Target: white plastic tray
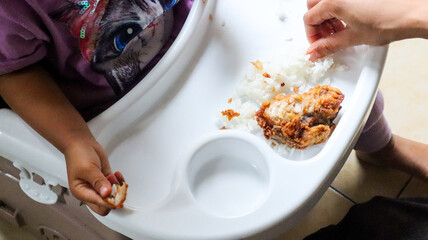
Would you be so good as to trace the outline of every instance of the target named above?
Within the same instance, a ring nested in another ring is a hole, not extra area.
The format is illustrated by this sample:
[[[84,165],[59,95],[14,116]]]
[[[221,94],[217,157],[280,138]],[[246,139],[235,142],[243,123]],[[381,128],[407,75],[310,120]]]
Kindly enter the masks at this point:
[[[273,53],[287,40],[306,42],[302,18],[306,10],[306,2],[299,0],[207,0],[205,4],[197,0],[181,33],[169,51],[154,69],[133,90],[117,103],[89,123],[91,130],[108,152],[112,168],[121,171],[130,185],[125,209],[112,211],[107,217],[95,216],[105,225],[134,239],[237,239],[257,233],[283,220],[287,222],[284,231],[291,226],[317,202],[337,174],[351,150],[371,108],[388,48],[361,47],[349,49],[336,56],[337,61],[348,66],[349,70],[335,74],[332,78],[332,85],[339,88],[346,96],[339,118],[339,124],[326,144],[311,147],[303,151],[297,151],[285,158],[278,156],[262,138],[243,132],[218,130],[215,117],[225,101],[233,95],[238,79],[249,62],[266,57]],[[67,186],[67,181],[63,156],[9,111],[0,110],[0,155],[24,165],[29,170],[40,174],[49,184]],[[287,18],[285,22],[279,20],[278,11],[286,13]]]

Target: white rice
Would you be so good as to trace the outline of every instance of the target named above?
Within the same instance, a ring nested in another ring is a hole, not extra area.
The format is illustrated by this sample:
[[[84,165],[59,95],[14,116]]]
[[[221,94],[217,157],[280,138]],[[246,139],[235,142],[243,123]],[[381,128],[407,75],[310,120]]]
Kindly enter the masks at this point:
[[[249,63],[249,67],[245,74],[238,83],[235,95],[229,104],[227,99],[226,104],[217,114],[218,119],[217,123],[219,128],[223,128],[241,130],[249,132],[264,138],[262,129],[257,123],[254,116],[256,112],[260,109],[262,103],[271,100],[279,94],[283,94],[288,95],[294,93],[294,88],[298,87],[298,93],[303,93],[318,85],[330,85],[331,81],[327,74],[336,71],[342,71],[345,67],[334,63],[333,57],[329,57],[313,62],[309,61],[309,55],[305,55],[305,48],[290,45],[276,56],[271,57],[270,59],[261,61],[263,64],[263,71],[261,71]],[[267,140],[268,144],[272,146],[282,156],[290,152],[290,148],[284,144],[280,144],[271,140]],[[230,120],[220,112],[231,108],[235,112],[240,114],[240,117],[235,117]],[[263,77],[264,73],[268,73],[272,78]]]

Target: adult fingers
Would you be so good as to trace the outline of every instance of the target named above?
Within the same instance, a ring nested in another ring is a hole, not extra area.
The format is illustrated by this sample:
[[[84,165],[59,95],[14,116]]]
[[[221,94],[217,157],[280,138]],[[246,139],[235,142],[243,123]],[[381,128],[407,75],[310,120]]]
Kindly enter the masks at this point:
[[[331,28],[334,32],[338,32],[344,30],[346,27],[345,23],[340,20],[335,18],[336,19],[331,19],[327,21],[327,23]]]
[[[306,26],[306,32],[308,41],[312,44],[314,42],[322,38],[327,37],[332,34],[342,31],[347,27],[345,25],[341,20],[337,19],[329,19],[322,23],[322,24],[314,26]]]
[[[314,61],[320,58],[322,58],[334,53],[341,49],[351,46],[356,45],[356,39],[353,35],[351,30],[346,29],[342,31],[320,39],[311,44],[307,51],[307,53],[311,55],[310,60]]]
[[[311,44],[321,38],[325,37],[333,32],[343,30],[344,27],[342,22],[336,18],[335,10],[336,12],[338,8],[336,3],[330,3],[333,2],[328,0],[324,0],[319,2],[311,9],[304,15],[304,21],[305,29],[308,41]],[[313,4],[316,2],[311,2],[309,4]],[[317,0],[310,0],[315,1]]]
[[[307,9],[309,10],[311,9],[321,1],[323,0],[308,0],[307,3]]]
[[[330,19],[319,25],[319,38],[324,38],[343,30],[346,28],[345,26],[340,20],[336,19]]]
[[[331,19],[339,18],[339,17],[341,10],[341,5],[336,1],[323,0],[317,4],[307,12],[304,16],[304,21],[305,25],[314,26],[319,25],[328,20]]]
[[[308,42],[311,44],[316,41],[322,38],[324,34],[324,31],[323,26],[320,25],[316,26],[309,25],[305,25],[305,29]]]

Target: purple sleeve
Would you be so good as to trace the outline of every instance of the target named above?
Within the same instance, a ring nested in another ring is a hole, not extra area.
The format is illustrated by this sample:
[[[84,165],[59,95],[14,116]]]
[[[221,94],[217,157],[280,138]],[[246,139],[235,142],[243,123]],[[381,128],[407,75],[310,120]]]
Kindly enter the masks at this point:
[[[354,148],[354,149],[362,152],[371,153],[376,152],[385,147],[390,141],[392,137],[392,132],[383,114],[384,106],[384,99],[381,91],[378,91],[374,104],[368,119],[360,136]]]
[[[50,40],[48,35],[43,30],[43,23],[35,10],[24,1],[6,1],[0,4],[0,75],[6,74],[33,64],[39,61],[47,55],[47,44]]]

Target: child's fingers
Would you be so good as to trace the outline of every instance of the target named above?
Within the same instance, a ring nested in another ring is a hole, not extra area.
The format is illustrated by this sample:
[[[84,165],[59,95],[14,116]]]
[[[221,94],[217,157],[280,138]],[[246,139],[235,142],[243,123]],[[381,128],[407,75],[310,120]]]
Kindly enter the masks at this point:
[[[102,173],[106,176],[111,174],[112,173],[110,165],[108,159],[108,157],[104,150],[101,146],[102,145],[98,145],[94,147],[94,148],[100,160],[101,164],[101,169]]]
[[[116,176],[114,175],[116,174],[111,174],[107,176],[107,180],[112,184],[120,184],[120,183]]]
[[[88,207],[93,211],[101,216],[105,216],[109,213],[111,209],[109,208],[101,207],[97,205],[89,203],[87,203]]]
[[[123,176],[120,172],[117,171],[113,174],[111,174],[107,176],[107,178],[111,184],[117,184],[121,185],[121,184],[126,181],[125,180]]]
[[[93,188],[97,192],[104,198],[111,194],[111,184],[98,167],[94,166],[89,166],[84,169],[85,170],[80,172],[79,178],[84,181],[88,182]]]
[[[123,176],[120,172],[116,171],[114,174],[121,185],[123,182],[125,182],[125,180]]]
[[[82,183],[75,186],[71,189],[74,195],[80,200],[86,203],[88,203],[102,207],[110,209],[114,208],[114,207],[110,205],[102,199],[100,195],[88,184],[86,183],[87,184]]]

